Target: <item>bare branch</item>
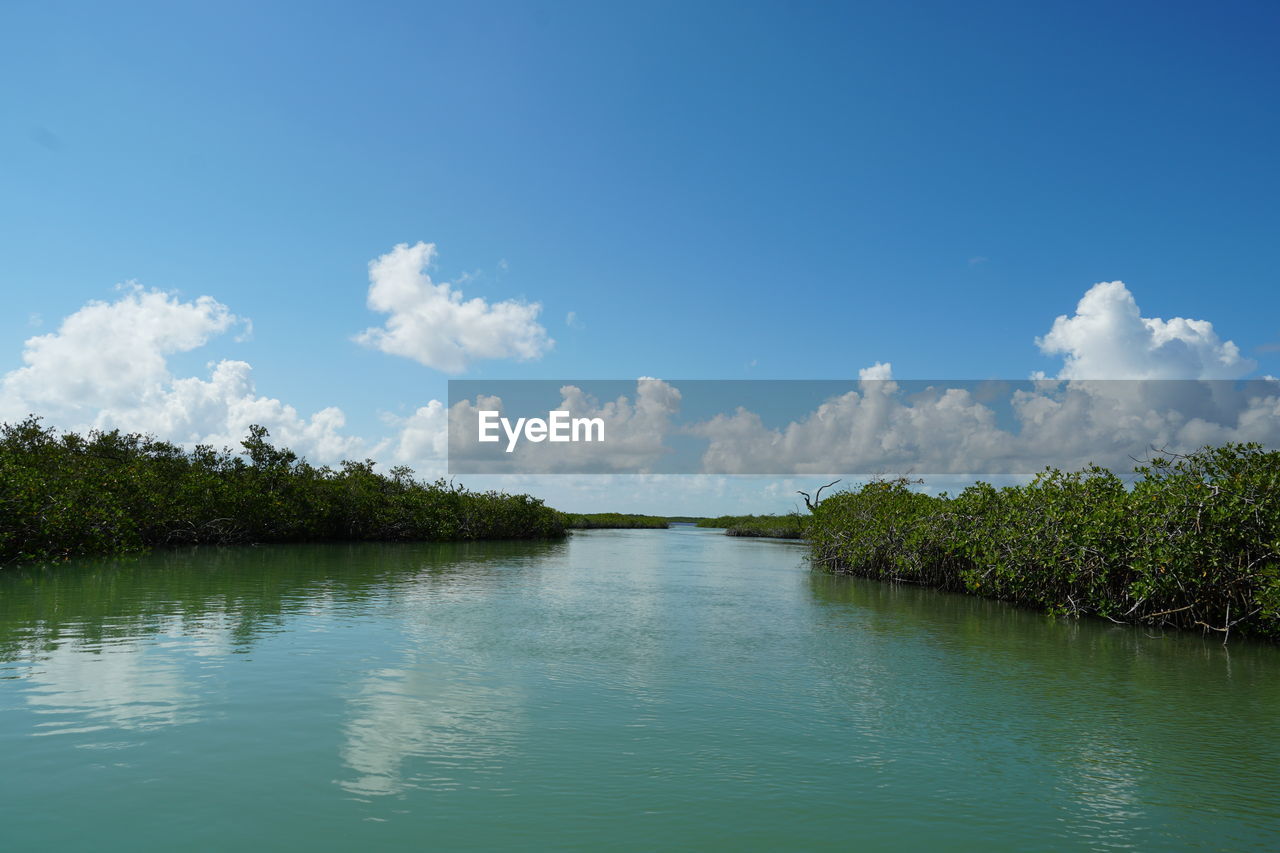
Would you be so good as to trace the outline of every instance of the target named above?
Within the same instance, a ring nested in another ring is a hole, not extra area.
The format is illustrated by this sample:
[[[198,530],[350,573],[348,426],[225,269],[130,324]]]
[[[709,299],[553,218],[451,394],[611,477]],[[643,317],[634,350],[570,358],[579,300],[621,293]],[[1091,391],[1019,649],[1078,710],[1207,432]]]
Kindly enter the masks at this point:
[[[797,490],[797,493],[803,496],[805,501],[806,506],[810,512],[814,512],[817,504],[819,503],[821,492],[825,489],[835,485],[841,481],[838,479],[822,486],[816,491],[812,497],[806,491]]]

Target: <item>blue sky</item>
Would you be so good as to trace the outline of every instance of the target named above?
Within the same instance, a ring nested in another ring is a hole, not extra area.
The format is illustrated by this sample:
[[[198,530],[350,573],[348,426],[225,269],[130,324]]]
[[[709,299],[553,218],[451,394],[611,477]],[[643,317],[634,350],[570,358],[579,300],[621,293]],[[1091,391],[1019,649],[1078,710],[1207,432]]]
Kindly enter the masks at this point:
[[[1270,3],[492,3],[120,4],[7,2],[0,11],[0,257],[4,258],[0,373],[22,365],[23,343],[129,279],[191,300],[206,294],[252,322],[252,336],[227,333],[168,359],[173,376],[205,376],[207,361],[248,361],[257,392],[309,412],[338,405],[353,433],[376,434],[380,412],[407,413],[445,394],[446,373],[352,340],[387,318],[367,309],[369,263],[401,243],[435,243],[433,279],[490,302],[534,301],[554,346],[538,359],[475,359],[462,377],[839,378],[883,359],[900,377],[1021,377],[1061,365],[1034,344],[1096,282],[1123,279],[1147,317],[1205,318],[1265,373],[1280,373],[1277,279],[1280,221],[1278,6]]]

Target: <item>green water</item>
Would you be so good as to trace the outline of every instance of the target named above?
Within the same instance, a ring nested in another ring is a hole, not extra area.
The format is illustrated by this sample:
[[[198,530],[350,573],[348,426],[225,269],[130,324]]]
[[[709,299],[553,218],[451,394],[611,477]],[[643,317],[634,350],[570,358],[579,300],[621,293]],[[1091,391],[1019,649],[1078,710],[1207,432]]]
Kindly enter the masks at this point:
[[[1276,849],[1280,844],[1280,649],[1186,635],[1158,637],[1106,623],[1070,623],[966,597],[811,574],[796,544],[724,537],[711,530],[587,531],[560,543],[366,546],[329,545],[187,551],[0,573],[0,849],[646,849]]]

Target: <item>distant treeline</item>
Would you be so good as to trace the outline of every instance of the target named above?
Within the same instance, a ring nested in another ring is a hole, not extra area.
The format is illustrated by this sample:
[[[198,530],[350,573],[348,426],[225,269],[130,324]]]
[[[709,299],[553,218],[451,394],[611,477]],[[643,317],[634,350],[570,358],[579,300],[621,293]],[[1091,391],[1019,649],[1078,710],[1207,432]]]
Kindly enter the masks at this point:
[[[707,528],[724,528],[728,536],[762,537],[799,539],[804,537],[807,518],[796,513],[786,515],[738,516],[725,516],[701,519],[697,522],[697,526]]]
[[[145,436],[118,432],[59,433],[30,418],[20,423],[0,425],[0,564],[57,559],[77,555],[127,552],[154,546],[212,543],[220,544],[346,540],[457,540],[543,538],[564,535],[563,516],[531,496],[471,491],[441,480],[428,485],[414,479],[410,469],[398,466],[385,475],[375,472],[373,462],[345,462],[336,468],[312,466],[291,451],[270,445],[266,428],[254,426],[243,443],[243,454],[203,446],[190,450]]]
[[[1238,443],[1179,456],[1167,454],[1135,469],[1139,479],[1130,487],[1106,469],[1094,467],[1075,473],[1047,470],[1026,486],[999,488],[979,482],[955,496],[922,494],[903,479],[875,482],[827,498],[816,506],[806,530],[815,564],[825,570],[982,595],[1072,616],[1093,615],[1121,622],[1280,638],[1280,453]]]
[[[580,514],[562,513],[564,527],[568,529],[666,529],[668,525],[668,518],[638,514],[604,513]]]

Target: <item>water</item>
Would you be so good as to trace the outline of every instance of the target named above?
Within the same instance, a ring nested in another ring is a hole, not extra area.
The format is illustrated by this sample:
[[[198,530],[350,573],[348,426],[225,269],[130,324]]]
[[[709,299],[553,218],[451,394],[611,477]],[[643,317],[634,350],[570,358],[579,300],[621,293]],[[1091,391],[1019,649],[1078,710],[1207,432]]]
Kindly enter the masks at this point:
[[[1073,623],[966,597],[811,574],[795,543],[737,539],[689,528],[666,531],[588,531],[559,543],[363,546],[335,545],[193,550],[0,573],[0,846],[4,849],[488,849],[496,846],[563,849],[1275,849],[1280,839],[1280,649],[1087,622]]]

